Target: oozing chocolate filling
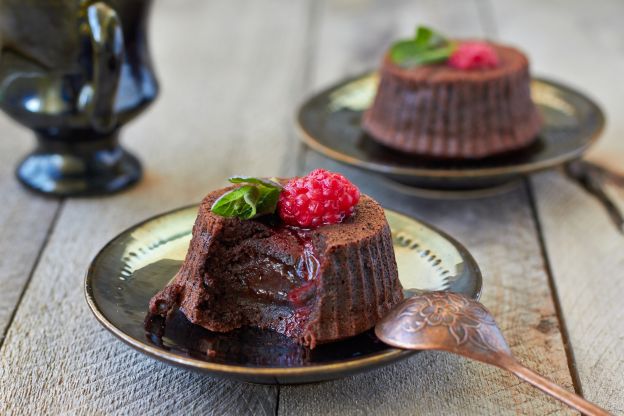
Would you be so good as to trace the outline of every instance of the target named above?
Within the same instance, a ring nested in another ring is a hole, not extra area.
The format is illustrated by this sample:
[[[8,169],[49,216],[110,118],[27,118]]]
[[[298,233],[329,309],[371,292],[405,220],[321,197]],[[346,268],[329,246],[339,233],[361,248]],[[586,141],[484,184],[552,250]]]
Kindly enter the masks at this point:
[[[308,231],[290,227],[270,221],[256,222],[257,228],[253,232],[253,239],[246,236],[232,240],[220,241],[219,247],[206,261],[204,283],[210,294],[205,306],[210,313],[228,315],[234,327],[248,325],[272,329],[289,336],[299,337],[307,321],[316,290],[317,277],[320,263]]]

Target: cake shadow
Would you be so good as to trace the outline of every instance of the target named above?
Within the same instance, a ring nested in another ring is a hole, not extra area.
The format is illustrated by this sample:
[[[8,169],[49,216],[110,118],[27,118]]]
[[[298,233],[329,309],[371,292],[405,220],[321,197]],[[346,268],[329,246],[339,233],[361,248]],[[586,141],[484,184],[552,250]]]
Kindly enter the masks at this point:
[[[162,349],[203,361],[219,364],[252,367],[287,368],[311,366],[360,358],[382,352],[390,348],[379,341],[371,330],[345,340],[319,345],[313,349],[302,346],[290,338],[272,330],[246,327],[223,333],[213,332],[190,322],[179,309],[175,309],[165,318],[159,315],[147,314],[145,321],[145,335],[149,342]]]
[[[365,132],[362,132],[354,145],[364,154],[370,156],[372,161],[384,163],[390,166],[412,167],[422,169],[477,169],[492,168],[516,164],[527,163],[544,150],[546,143],[542,137],[538,136],[532,143],[527,146],[496,155],[480,158],[471,159],[465,158],[458,158],[438,157],[405,153],[386,146],[378,142]]]

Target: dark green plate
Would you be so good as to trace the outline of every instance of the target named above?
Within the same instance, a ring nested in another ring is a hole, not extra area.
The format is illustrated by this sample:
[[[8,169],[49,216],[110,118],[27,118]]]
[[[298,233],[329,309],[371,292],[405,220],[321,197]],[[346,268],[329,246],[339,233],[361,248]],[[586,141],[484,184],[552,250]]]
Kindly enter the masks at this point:
[[[298,113],[298,123],[302,138],[306,144],[319,153],[343,163],[381,174],[397,182],[425,189],[451,192],[496,187],[519,178],[526,174],[553,167],[580,157],[598,137],[604,125],[604,115],[596,103],[578,91],[553,81],[542,79],[534,79],[531,86],[533,98],[544,118],[544,125],[536,142],[528,148],[501,156],[475,160],[458,161],[438,160],[404,154],[380,145],[363,132],[360,126],[362,114],[369,106],[376,92],[378,77],[376,73],[368,73],[341,82],[312,97],[303,104]]]
[[[372,331],[344,341],[320,346],[313,350],[306,349],[277,333],[248,328],[225,334],[214,333],[189,323],[181,313],[175,313],[164,322],[161,318],[154,319],[146,318],[150,298],[168,283],[178,270],[186,254],[198,206],[192,206],[154,217],[125,231],[108,243],[94,259],[87,273],[85,285],[87,302],[98,320],[110,331],[126,343],[144,353],[169,363],[209,373],[213,375],[260,383],[302,383],[334,379],[381,366],[407,357],[414,353],[389,347],[377,340]],[[438,290],[452,290],[478,299],[481,289],[481,274],[472,256],[457,242],[443,233],[423,223],[387,209],[386,214],[391,227],[401,283],[407,289]]]

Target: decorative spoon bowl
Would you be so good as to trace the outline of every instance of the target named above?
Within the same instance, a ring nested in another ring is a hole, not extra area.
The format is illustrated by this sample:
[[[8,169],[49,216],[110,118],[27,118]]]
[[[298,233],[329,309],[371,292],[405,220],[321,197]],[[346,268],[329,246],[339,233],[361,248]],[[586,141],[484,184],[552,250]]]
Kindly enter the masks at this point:
[[[391,312],[376,325],[375,333],[380,340],[389,345],[408,350],[438,350],[447,351],[508,370],[518,377],[571,407],[587,415],[609,415],[608,412],[525,367],[516,360],[490,313],[482,304],[463,295],[449,292],[427,292],[410,297],[394,307]]]

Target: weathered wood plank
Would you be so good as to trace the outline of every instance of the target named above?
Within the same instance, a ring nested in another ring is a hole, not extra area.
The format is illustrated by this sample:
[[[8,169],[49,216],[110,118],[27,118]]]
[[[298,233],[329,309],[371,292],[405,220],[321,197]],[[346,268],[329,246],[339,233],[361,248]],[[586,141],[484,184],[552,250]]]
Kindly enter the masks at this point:
[[[592,197],[580,191],[578,186],[555,171],[534,176],[533,181],[546,247],[558,293],[563,314],[582,389],[583,395],[615,413],[624,413],[624,302],[624,282],[621,277],[624,263],[624,237],[617,230],[600,204]],[[624,190],[613,188],[611,193],[624,205]]]
[[[459,201],[427,201],[396,192],[377,177],[335,163],[307,151],[303,171],[321,166],[343,172],[355,181],[361,188],[387,206],[427,220],[456,236],[471,250],[484,271],[484,291],[482,299],[497,319],[514,352],[522,362],[570,389],[572,384],[558,323],[538,242],[538,237],[525,188],[521,187],[507,194],[485,200]],[[339,414],[524,414],[571,413],[568,409],[502,371],[443,353],[422,353],[402,363],[348,379],[313,386],[281,387],[279,412],[286,415]],[[333,1],[325,4],[321,12],[313,86],[317,88],[328,84],[341,77],[375,66],[388,42],[397,36],[412,33],[414,23],[423,22],[456,36],[483,35],[476,5],[466,2],[410,2],[406,1],[358,3],[358,7],[347,7],[350,2]]]
[[[34,136],[29,130],[19,126],[2,113],[0,119],[0,131],[3,137],[0,141],[0,208],[0,229],[2,233],[0,240],[0,307],[0,345],[2,344],[7,326],[23,291],[49,230],[54,216],[60,204],[57,200],[40,198],[22,188],[14,177],[14,170],[19,160],[35,145]]]
[[[125,131],[124,141],[145,160],[146,178],[137,188],[110,198],[68,200],[64,208],[7,336],[1,355],[0,384],[0,414],[174,414],[274,414],[277,388],[222,381],[164,365],[133,351],[115,339],[95,321],[84,302],[83,279],[88,264],[99,248],[125,227],[158,212],[197,201],[209,190],[222,185],[225,177],[238,172],[260,175],[274,175],[289,150],[292,109],[298,98],[293,90],[301,81],[306,33],[308,2],[257,1],[175,1],[156,2],[152,24],[152,45],[157,69],[162,83],[162,95],[153,108]]]
[[[532,180],[546,247],[581,385],[584,396],[599,403],[615,413],[624,413],[624,297],[624,281],[621,277],[624,260],[624,237],[617,232],[604,209],[595,199],[556,171],[535,176]],[[583,1],[523,2],[521,6],[517,2],[507,1],[493,3],[501,37],[506,40],[514,40],[531,54],[537,72],[564,80],[595,97],[606,111],[608,123],[602,138],[589,155],[590,159],[616,172],[622,173],[624,123],[622,119],[624,88],[621,81],[624,67],[624,31],[621,21],[624,10],[624,3],[616,0],[589,3]],[[609,195],[624,209],[624,190],[611,183]]]

